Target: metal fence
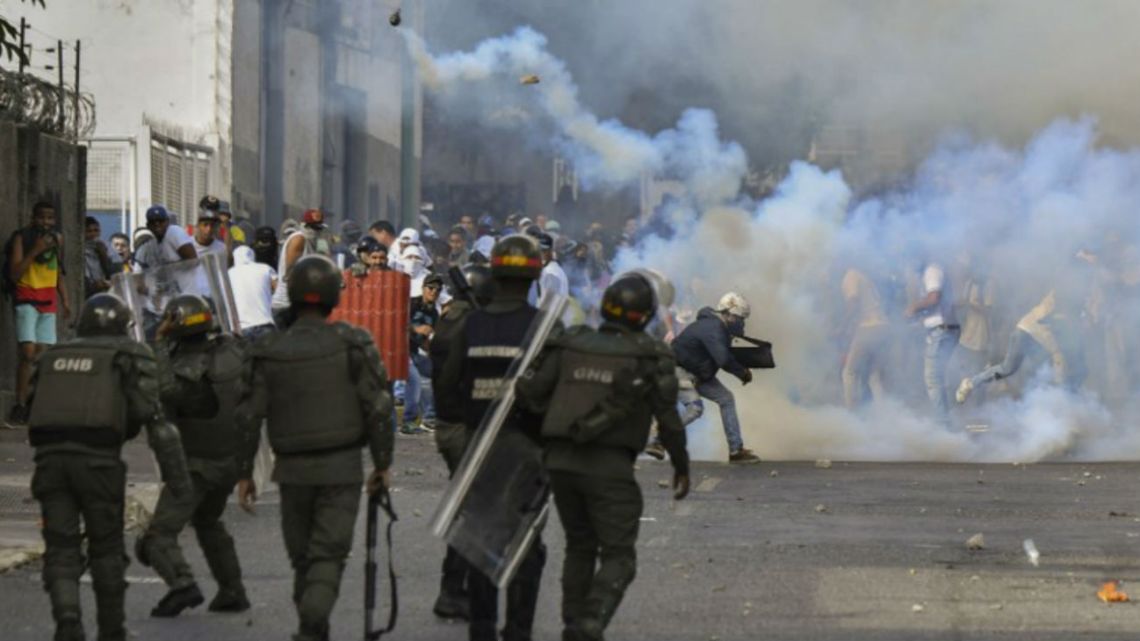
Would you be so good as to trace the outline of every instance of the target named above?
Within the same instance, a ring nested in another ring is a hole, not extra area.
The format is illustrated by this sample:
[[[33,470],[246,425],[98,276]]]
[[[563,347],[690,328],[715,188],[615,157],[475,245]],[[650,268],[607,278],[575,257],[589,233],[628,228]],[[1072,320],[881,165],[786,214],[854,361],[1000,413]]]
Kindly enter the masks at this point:
[[[198,200],[204,195],[210,193],[210,169],[214,152],[212,148],[179,141],[152,133],[150,145],[151,201],[157,204],[163,204],[174,213],[181,214],[179,222],[183,223],[190,222],[189,213],[197,211]]]

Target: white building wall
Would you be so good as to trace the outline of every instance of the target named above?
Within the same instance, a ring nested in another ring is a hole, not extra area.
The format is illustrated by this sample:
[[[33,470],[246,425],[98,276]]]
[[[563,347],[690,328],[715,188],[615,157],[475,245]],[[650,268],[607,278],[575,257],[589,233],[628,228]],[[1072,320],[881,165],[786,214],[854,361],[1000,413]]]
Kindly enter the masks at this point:
[[[0,9],[11,19],[26,18],[34,30],[32,39],[41,49],[49,34],[68,43],[82,40],[81,90],[94,96],[96,108],[96,136],[141,136],[151,128],[167,136],[215,148],[215,162],[211,170],[211,190],[224,194],[229,190],[229,159],[222,152],[229,146],[231,110],[230,83],[233,0],[54,0],[45,7],[13,0],[0,0]],[[139,139],[139,210],[152,203],[145,140]],[[55,64],[55,56],[33,50],[33,65],[44,78],[54,72],[42,71],[43,64]],[[73,82],[74,52],[69,48],[65,54],[66,82]]]

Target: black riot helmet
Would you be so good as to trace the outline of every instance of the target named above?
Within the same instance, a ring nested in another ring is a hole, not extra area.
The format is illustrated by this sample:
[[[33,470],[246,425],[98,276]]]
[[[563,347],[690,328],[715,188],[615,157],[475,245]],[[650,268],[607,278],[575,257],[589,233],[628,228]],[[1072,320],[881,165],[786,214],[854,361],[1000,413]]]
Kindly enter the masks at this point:
[[[491,270],[487,265],[468,264],[462,268],[462,273],[467,283],[470,292],[476,303],[481,306],[488,304],[494,296],[495,286]]]
[[[166,326],[165,337],[178,339],[205,335],[218,329],[218,325],[210,303],[202,296],[191,294],[182,294],[172,299],[167,305],[164,311],[163,322]]]
[[[318,306],[328,313],[338,304],[343,283],[342,274],[331,260],[323,255],[313,254],[302,258],[295,263],[288,277],[288,295],[290,303],[294,308],[305,305]]]
[[[542,258],[537,241],[532,237],[520,234],[512,234],[501,239],[494,245],[490,259],[492,276],[496,278],[533,280],[538,279],[543,268]]]
[[[638,274],[630,274],[621,277],[610,285],[604,292],[601,305],[601,315],[606,320],[620,324],[634,330],[642,330],[650,321],[656,312],[657,302],[652,284],[645,277]]]
[[[128,336],[133,320],[130,310],[120,298],[112,294],[102,293],[91,297],[84,303],[77,322],[77,334],[81,337],[110,336]]]

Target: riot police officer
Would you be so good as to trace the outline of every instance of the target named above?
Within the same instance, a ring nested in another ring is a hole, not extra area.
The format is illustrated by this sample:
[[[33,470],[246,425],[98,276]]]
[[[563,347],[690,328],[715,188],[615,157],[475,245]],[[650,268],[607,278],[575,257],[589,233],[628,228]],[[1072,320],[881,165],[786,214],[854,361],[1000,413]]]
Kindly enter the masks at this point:
[[[178,536],[187,524],[192,524],[211,572],[220,589],[207,608],[213,612],[242,612],[249,608],[234,543],[221,520],[229,496],[237,481],[239,452],[257,447],[258,426],[239,424],[234,414],[248,378],[249,356],[242,339],[220,334],[210,304],[201,296],[185,294],[170,300],[158,329],[161,395],[166,417],[178,426],[194,486],[193,494],[179,498],[166,491],[160,495],[151,524],[135,546],[139,561],[155,569],[170,590],[150,612],[153,617],[173,617],[205,600],[178,543]]]
[[[51,347],[40,359],[33,379],[34,389],[30,412],[29,439],[35,450],[36,467],[32,481],[32,492],[41,505],[45,551],[42,582],[51,599],[56,641],[84,640],[78,582],[86,567],[90,571],[96,600],[99,641],[125,641],[124,610],[126,557],[123,537],[126,467],[119,454],[123,443],[135,437],[144,426],[169,488],[178,496],[189,494],[190,486],[177,430],[163,420],[154,354],[149,348],[128,338],[133,319],[127,306],[112,294],[98,294],[87,300],[78,318],[78,339]],[[86,560],[81,544],[87,538]]]
[[[461,271],[463,282],[451,283],[454,298],[438,322],[429,349],[432,365],[432,384],[435,395],[436,410],[435,437],[437,449],[444,459],[450,476],[454,474],[460,463],[468,443],[467,429],[464,423],[464,399],[458,386],[444,388],[439,381],[456,335],[463,330],[465,320],[470,312],[489,303],[495,289],[490,268],[484,265],[467,265]],[[469,604],[466,586],[467,565],[453,547],[449,546],[443,563],[440,593],[432,611],[442,619],[469,619]]]
[[[288,295],[295,322],[285,331],[266,337],[253,346],[252,384],[239,414],[244,418],[268,419],[268,439],[277,457],[272,479],[280,485],[282,524],[285,546],[294,570],[293,598],[300,619],[295,641],[317,641],[329,637],[329,617],[335,604],[347,556],[350,551],[364,477],[361,447],[369,446],[374,469],[366,484],[371,494],[387,487],[394,438],[391,428],[392,400],[386,373],[369,333],[345,323],[329,323],[327,319],[339,300],[343,280],[335,264],[325,256],[313,255],[298,260],[289,276]],[[256,495],[250,454],[245,462],[237,493],[242,506],[251,505]]]
[[[478,428],[483,416],[507,383],[506,375],[513,359],[521,353],[528,330],[538,311],[526,301],[529,290],[542,271],[542,257],[534,238],[516,234],[505,237],[496,243],[491,253],[490,268],[496,291],[487,305],[468,314],[462,328],[451,342],[439,389],[460,389],[463,396],[463,419],[469,439]],[[535,536],[507,590],[506,624],[502,634],[505,641],[530,640],[546,551],[540,536]],[[491,579],[473,568],[468,575],[470,599],[470,617],[469,632],[471,641],[493,641],[497,639],[498,591]],[[518,411],[502,430],[520,430],[537,435],[542,417]]]
[[[689,484],[685,433],[677,411],[677,381],[671,348],[643,331],[657,309],[653,286],[643,275],[633,274],[620,277],[605,290],[600,310],[604,321],[598,330],[580,325],[551,340],[516,386],[520,403],[532,411],[545,413],[542,429],[546,465],[567,544],[562,576],[564,641],[597,641],[602,637],[636,571],[635,545],[643,506],[642,495],[633,473],[633,462],[645,446],[652,419],[657,418],[660,439],[670,456],[674,469],[674,497],[679,500],[688,494]]]

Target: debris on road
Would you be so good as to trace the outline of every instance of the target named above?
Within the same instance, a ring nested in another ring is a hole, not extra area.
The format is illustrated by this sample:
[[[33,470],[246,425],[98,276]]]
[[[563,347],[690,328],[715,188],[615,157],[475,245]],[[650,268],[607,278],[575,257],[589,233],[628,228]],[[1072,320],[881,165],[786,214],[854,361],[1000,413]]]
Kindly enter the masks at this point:
[[[772,469],[769,473],[770,478],[771,477],[775,477],[779,476],[779,474],[778,470],[774,469]]]
[[[914,613],[921,613],[925,611],[925,606],[921,604],[913,604],[911,610]]]
[[[1040,554],[1035,545],[1034,541],[1031,539],[1025,539],[1023,543],[1023,548],[1031,564],[1036,567],[1039,565]]]
[[[658,487],[667,489],[671,487],[671,482],[666,479],[662,479],[657,482]]]
[[[530,85],[539,84],[541,81],[539,76],[535,74],[528,74],[521,77],[519,81],[521,85]]]
[[[821,469],[828,469],[832,467],[832,462],[828,459],[817,459],[815,462],[815,467]]]
[[[1127,594],[1119,590],[1120,581],[1116,580],[1112,580],[1103,584],[1097,593],[1097,597],[1102,601],[1106,603],[1112,603],[1129,602],[1130,598]]]
[[[828,508],[825,505],[821,504],[817,504],[814,509],[818,513],[824,513],[828,512]]]
[[[1108,516],[1113,517],[1126,517],[1131,516],[1127,513],[1122,511],[1109,511]]]
[[[981,550],[985,548],[984,534],[978,533],[970,537],[966,542],[967,549],[972,551]]]

